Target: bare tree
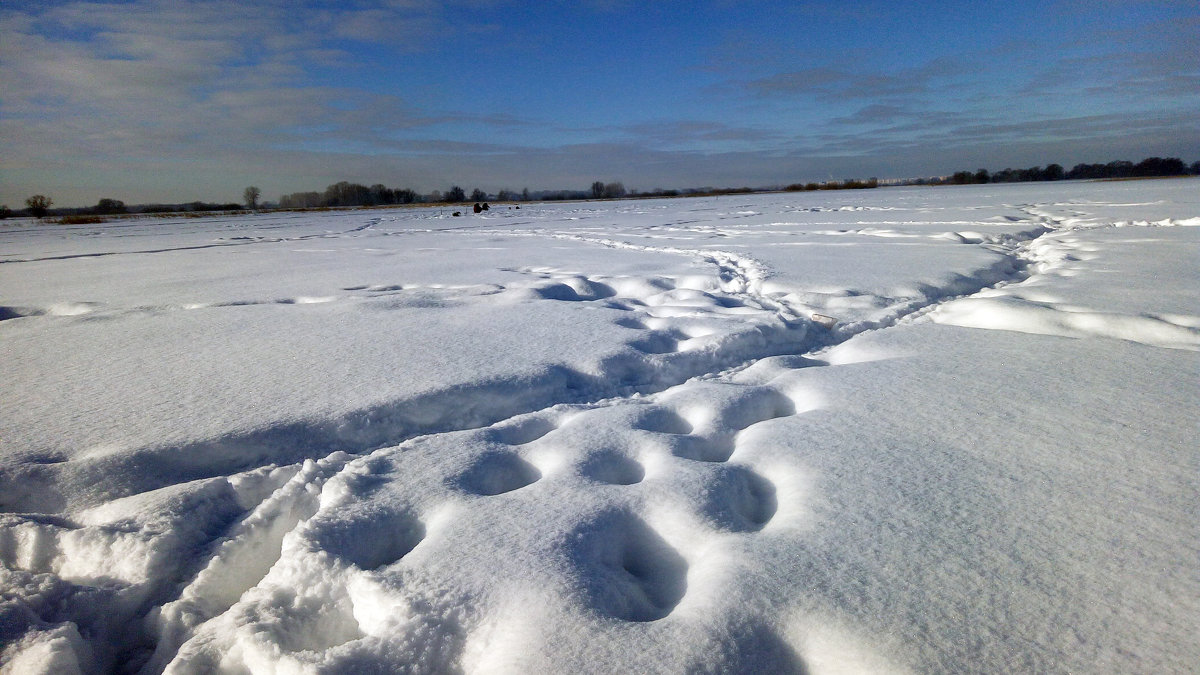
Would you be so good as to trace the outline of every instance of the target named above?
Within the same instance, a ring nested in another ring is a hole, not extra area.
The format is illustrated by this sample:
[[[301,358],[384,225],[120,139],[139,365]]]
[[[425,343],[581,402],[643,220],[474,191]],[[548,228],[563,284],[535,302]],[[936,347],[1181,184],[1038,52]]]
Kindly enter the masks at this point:
[[[245,203],[249,209],[253,210],[258,208],[258,200],[262,192],[256,186],[251,186],[246,188],[245,189],[243,195]]]
[[[47,213],[49,208],[53,203],[52,199],[46,196],[38,194],[27,198],[25,202],[31,215],[38,218],[44,217]]]
[[[618,182],[605,183],[601,181],[595,181],[591,186],[590,192],[592,197],[596,199],[609,198],[618,198],[623,196],[627,193],[622,183]]]
[[[626,190],[624,186],[621,182],[614,182],[603,185],[603,196],[607,198],[618,198],[623,196],[626,194]]]

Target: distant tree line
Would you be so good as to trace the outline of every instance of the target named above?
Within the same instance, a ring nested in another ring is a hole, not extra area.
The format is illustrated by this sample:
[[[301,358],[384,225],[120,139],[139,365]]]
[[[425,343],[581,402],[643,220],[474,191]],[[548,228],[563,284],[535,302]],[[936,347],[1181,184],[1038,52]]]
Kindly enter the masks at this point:
[[[393,189],[381,184],[369,186],[342,181],[327,187],[324,192],[299,192],[285,195],[279,199],[279,208],[313,208],[390,205],[409,204],[424,201],[416,192],[410,189]]]
[[[819,183],[814,182],[810,182],[802,184],[798,183],[786,186],[784,189],[791,192],[798,191],[833,190],[856,189],[869,189],[878,187],[879,183],[877,178],[873,177],[864,181],[856,179],[848,179],[841,181],[831,181]]]
[[[148,214],[235,211],[244,208],[239,203],[208,203],[200,201],[176,204],[145,204],[128,206],[121,200],[109,198],[101,198],[96,205],[88,207],[67,207],[51,209],[54,200],[43,195],[34,195],[26,200],[26,209],[14,212],[5,205],[0,205],[0,219],[22,215],[40,218],[50,215],[58,217],[74,218],[73,222],[102,222],[104,216],[132,214]],[[81,220],[86,216],[94,216],[89,221]]]
[[[0,203],[0,219],[18,216],[45,217],[49,215],[75,219],[67,222],[98,222],[109,216],[129,214],[201,213],[280,208],[291,209],[336,208],[434,203],[541,201],[722,195],[775,190],[780,188],[716,188],[629,190],[620,182],[594,181],[587,190],[552,190],[533,192],[526,188],[519,192],[503,189],[493,195],[477,188],[468,193],[456,184],[444,192],[436,190],[426,195],[404,188],[390,188],[380,184],[369,186],[342,181],[329,186],[322,192],[298,192],[282,196],[277,204],[259,203],[261,192],[257,187],[247,187],[242,194],[246,204],[194,202],[171,204],[147,204],[128,206],[120,200],[105,197],[92,207],[50,209],[54,201],[46,195],[34,195],[25,200],[26,209],[14,210]],[[1178,158],[1149,157],[1137,163],[1122,160],[1101,164],[1080,163],[1068,170],[1057,164],[1021,169],[959,171],[949,176],[898,181],[888,180],[887,185],[920,185],[1000,183],[1081,179],[1108,179],[1200,175],[1200,160],[1189,165]],[[875,177],[866,180],[850,179],[839,181],[796,183],[783,187],[787,191],[808,191],[875,188],[881,184]]]
[[[129,212],[134,213],[156,214],[163,213],[190,213],[197,212],[201,213],[208,212],[233,211],[243,210],[243,206],[238,203],[210,203],[198,201],[188,203],[174,204],[162,204],[156,203],[130,207]]]
[[[424,194],[405,188],[392,189],[380,184],[369,186],[343,181],[329,186],[322,192],[298,192],[281,196],[277,207],[286,209],[331,208],[443,203],[451,204],[492,201],[508,202],[515,201],[533,201],[573,200],[592,198],[618,198],[628,193],[621,182],[606,183],[597,181],[590,190],[555,190],[531,192],[526,188],[519,192],[505,188],[493,194],[476,187],[468,193],[462,186],[454,185],[444,192],[437,190]]]
[[[1115,161],[1104,164],[1078,164],[1068,171],[1058,164],[1051,164],[1043,168],[1039,166],[1026,169],[1016,169],[1008,168],[992,173],[985,169],[979,169],[975,172],[959,171],[947,178],[925,180],[930,184],[967,184],[1000,183],[1086,179],[1110,179],[1176,176],[1192,174],[1200,176],[1200,160],[1188,166],[1179,158],[1149,157],[1137,163],[1123,160]]]
[[[595,181],[591,187],[591,196],[595,199],[610,199],[622,197],[626,195],[626,190],[624,186],[621,182],[615,182],[605,183],[602,181]]]

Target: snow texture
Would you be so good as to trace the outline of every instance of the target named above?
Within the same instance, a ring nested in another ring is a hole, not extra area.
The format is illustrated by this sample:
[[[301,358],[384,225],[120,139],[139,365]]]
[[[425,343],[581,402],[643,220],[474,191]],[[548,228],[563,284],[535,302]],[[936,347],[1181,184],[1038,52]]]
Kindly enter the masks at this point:
[[[0,394],[0,667],[5,673],[1028,672],[1192,672],[1200,658],[1195,619],[1200,615],[1200,414],[1200,193],[1194,180],[901,189],[505,207],[462,219],[439,207],[0,228],[0,350],[7,378]]]

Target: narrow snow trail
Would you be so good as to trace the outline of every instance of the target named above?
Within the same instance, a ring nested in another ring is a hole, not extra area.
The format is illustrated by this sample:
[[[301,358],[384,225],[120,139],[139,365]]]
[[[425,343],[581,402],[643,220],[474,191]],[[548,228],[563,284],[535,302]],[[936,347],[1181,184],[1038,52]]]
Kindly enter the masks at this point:
[[[781,217],[744,208],[715,209],[703,218],[645,216],[610,236],[587,219],[577,228],[528,216],[463,228],[391,230],[382,218],[329,237],[375,254],[375,239],[400,237],[427,246],[462,240],[464,266],[515,241],[542,255],[558,242],[574,260],[505,266],[503,279],[429,284],[338,281],[338,292],[245,302],[89,307],[90,324],[16,303],[4,324],[18,329],[40,320],[92,327],[152,314],[154,320],[186,321],[207,312],[336,311],[320,320],[348,319],[342,307],[469,308],[471,329],[490,322],[516,334],[541,319],[604,328],[623,341],[592,362],[547,360],[532,370],[493,377],[179,444],[91,450],[77,455],[39,451],[0,470],[0,584],[0,664],[16,669],[145,672],[357,672],[374,669],[420,672],[706,671],[815,672],[847,664],[863,670],[992,667],[1004,662],[1051,670],[1062,656],[1045,644],[1013,656],[1007,637],[974,651],[926,637],[904,645],[921,630],[883,620],[923,610],[935,628],[958,611],[982,620],[980,631],[1004,631],[1003,621],[956,597],[913,600],[898,586],[871,586],[924,560],[887,558],[887,549],[838,536],[826,523],[854,532],[908,527],[949,561],[970,560],[935,516],[910,524],[896,518],[946,496],[935,490],[908,504],[926,474],[907,475],[898,493],[872,462],[892,455],[893,428],[871,435],[871,418],[847,402],[847,391],[895,386],[900,361],[892,347],[918,332],[989,328],[1057,336],[1098,336],[1184,351],[1200,349],[1200,323],[1186,303],[1146,317],[1109,305],[1088,310],[1072,304],[1072,276],[1093,271],[1084,255],[1092,241],[1127,223],[1040,203],[1001,211],[996,232],[981,234],[934,222],[886,232],[874,223],[769,226],[775,243],[723,246]],[[965,256],[961,270],[882,291],[842,293],[795,283],[766,252],[779,245],[798,252],[844,239],[906,241]],[[628,273],[587,273],[590,249],[620,253]],[[808,318],[831,305],[848,311],[831,331]],[[966,510],[981,508],[952,475],[947,488]],[[867,210],[857,206],[796,210],[849,218]],[[936,411],[895,409],[882,417],[936,420]],[[945,458],[913,453],[912,464],[936,473]],[[990,559],[977,564],[1005,575],[1030,573]],[[853,499],[857,480],[876,491]],[[672,272],[647,275],[673,257]],[[467,352],[487,359],[485,341]],[[884,444],[877,452],[855,435]],[[878,392],[860,397],[882,407]]]
[[[335,239],[367,230],[379,223],[381,218],[371,218],[367,223],[343,231],[333,232],[326,232],[290,237],[240,237],[230,240],[160,248],[121,250],[106,250],[64,255],[16,258],[0,258],[0,264],[28,263],[114,256],[137,255],[147,255],[219,248],[308,241],[322,239]]]
[[[689,249],[636,244],[617,240],[558,233],[554,237],[596,244],[614,249],[663,253],[693,258],[703,261],[715,267],[722,291],[741,298],[750,305],[778,311],[783,321],[795,321],[801,317],[795,311],[762,293],[762,282],[770,276],[769,269],[753,257],[732,252],[713,249]],[[677,228],[683,223],[676,223]]]
[[[1189,315],[1148,315],[1145,311],[1125,312],[1083,307],[1063,299],[1045,287],[1057,280],[1068,279],[1088,269],[1087,262],[1097,258],[1095,245],[1077,236],[1084,232],[1092,239],[1127,227],[1178,227],[1179,221],[1167,219],[1157,222],[1099,221],[1078,210],[1067,216],[1059,216],[1036,206],[1021,207],[1031,217],[1046,224],[1046,231],[1033,239],[1007,243],[1026,271],[1021,278],[986,288],[950,303],[942,303],[923,312],[936,322],[966,327],[1009,330],[1038,334],[1078,337],[1098,337],[1118,339],[1159,347],[1200,351],[1200,321]],[[1190,219],[1184,224],[1199,224]]]
[[[1035,207],[1020,207],[1020,211],[1028,214],[1028,222],[1038,225],[1027,230],[993,236],[979,236],[973,239],[958,238],[965,243],[1002,255],[1006,262],[955,279],[945,287],[924,287],[920,297],[899,304],[884,318],[853,321],[832,326],[822,326],[813,322],[814,312],[803,304],[790,301],[787,294],[765,292],[764,283],[774,275],[771,269],[751,256],[712,248],[695,249],[638,244],[627,241],[558,232],[548,235],[535,232],[517,232],[517,236],[551,236],[555,238],[590,243],[621,250],[662,253],[693,258],[715,266],[722,292],[738,297],[748,305],[776,311],[785,323],[806,322],[819,334],[795,345],[792,351],[797,354],[843,342],[865,331],[882,329],[923,316],[946,302],[1026,280],[1031,276],[1027,266],[1036,260],[1035,243],[1044,236],[1071,226],[1064,226],[1063,219],[1050,217],[1037,212]],[[671,229],[694,233],[707,233],[707,226],[691,226],[688,221],[671,223]],[[1023,219],[1011,218],[1011,222],[1024,223]],[[495,230],[495,234],[515,234]]]

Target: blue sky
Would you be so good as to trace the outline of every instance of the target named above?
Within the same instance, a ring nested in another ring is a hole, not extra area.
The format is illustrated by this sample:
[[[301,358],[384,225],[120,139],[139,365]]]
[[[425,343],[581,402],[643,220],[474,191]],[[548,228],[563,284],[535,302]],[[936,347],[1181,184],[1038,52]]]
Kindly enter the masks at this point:
[[[127,201],[237,201],[245,185],[258,185],[267,199],[344,180],[429,191],[458,184],[470,190],[586,188],[593,180],[622,181],[631,188],[767,185],[832,178],[936,175],[966,169],[1175,156],[1200,160],[1200,3],[1190,0],[947,2],[627,2],[620,0],[528,3],[499,0],[350,2],[132,2],[4,2],[0,10],[0,202],[19,207],[30,193],[47,193],[60,205],[88,205],[106,196]]]

